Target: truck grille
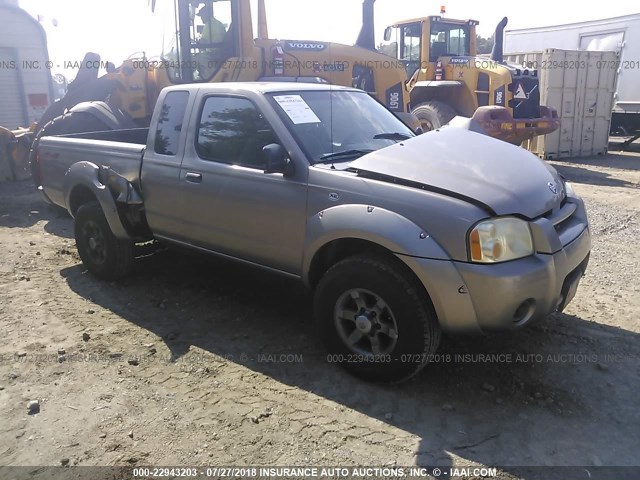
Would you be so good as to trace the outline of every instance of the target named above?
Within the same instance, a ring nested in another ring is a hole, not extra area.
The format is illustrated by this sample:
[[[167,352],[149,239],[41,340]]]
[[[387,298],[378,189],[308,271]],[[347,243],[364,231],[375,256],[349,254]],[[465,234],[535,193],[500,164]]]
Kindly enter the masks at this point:
[[[581,233],[584,228],[583,222],[580,218],[575,216],[578,206],[565,198],[558,208],[556,208],[544,214],[543,217],[550,221],[558,235],[563,246],[570,243]]]

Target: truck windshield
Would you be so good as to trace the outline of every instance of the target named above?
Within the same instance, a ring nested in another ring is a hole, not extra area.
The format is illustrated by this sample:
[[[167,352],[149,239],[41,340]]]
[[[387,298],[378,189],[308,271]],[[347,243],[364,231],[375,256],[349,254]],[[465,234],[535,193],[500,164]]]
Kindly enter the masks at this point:
[[[414,136],[410,129],[394,115],[365,92],[343,91],[328,91],[295,91],[270,94],[270,100],[294,136],[308,155],[312,163],[319,163],[330,157],[336,161],[348,160],[371,151],[377,150]]]

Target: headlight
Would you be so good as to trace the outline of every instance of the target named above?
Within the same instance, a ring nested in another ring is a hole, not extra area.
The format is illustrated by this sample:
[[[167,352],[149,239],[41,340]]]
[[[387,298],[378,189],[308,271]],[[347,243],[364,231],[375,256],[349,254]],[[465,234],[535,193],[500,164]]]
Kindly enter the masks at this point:
[[[471,261],[481,263],[498,263],[525,257],[534,254],[532,238],[528,222],[514,217],[504,217],[484,221],[475,226],[469,236],[469,249],[471,253]]]

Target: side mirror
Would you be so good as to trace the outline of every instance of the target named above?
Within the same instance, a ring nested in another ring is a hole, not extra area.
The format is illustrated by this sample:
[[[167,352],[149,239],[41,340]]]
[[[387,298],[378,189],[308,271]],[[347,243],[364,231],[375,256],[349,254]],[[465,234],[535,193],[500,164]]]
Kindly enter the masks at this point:
[[[286,151],[281,145],[273,143],[263,147],[263,153],[266,160],[266,166],[264,172],[265,174],[276,173],[289,174],[293,173],[293,165],[290,160]]]
[[[384,40],[388,42],[389,41],[391,40],[392,27],[386,27],[385,31],[384,32]]]

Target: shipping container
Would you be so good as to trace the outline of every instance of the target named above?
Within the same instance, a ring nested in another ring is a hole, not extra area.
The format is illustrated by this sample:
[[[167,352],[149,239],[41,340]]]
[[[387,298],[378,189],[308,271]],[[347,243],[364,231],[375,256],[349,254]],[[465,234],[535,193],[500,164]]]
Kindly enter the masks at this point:
[[[17,2],[0,0],[0,87],[0,125],[9,129],[27,126],[31,123],[37,121],[53,99],[53,89],[45,31],[38,21],[17,6]]]
[[[540,98],[541,104],[556,107],[561,121],[560,129],[547,135],[535,137],[523,146],[544,159],[555,159],[582,156],[605,155],[608,150],[608,141],[617,76],[617,69],[601,68],[602,64],[618,61],[619,56],[614,52],[597,52],[568,50],[548,49],[542,52],[537,52],[505,55],[505,61],[532,70],[536,70],[539,77]]]
[[[563,25],[513,30],[506,30],[505,35],[505,52],[512,54],[531,52],[541,52],[549,48],[569,50],[602,51],[616,51],[620,56],[613,62],[599,65],[601,68],[615,70],[618,76],[612,121],[612,132],[620,131],[625,134],[640,130],[640,13],[618,17]]]

